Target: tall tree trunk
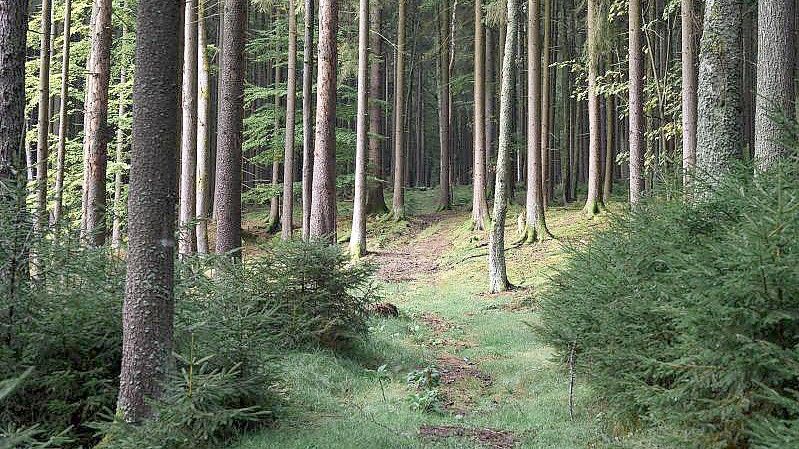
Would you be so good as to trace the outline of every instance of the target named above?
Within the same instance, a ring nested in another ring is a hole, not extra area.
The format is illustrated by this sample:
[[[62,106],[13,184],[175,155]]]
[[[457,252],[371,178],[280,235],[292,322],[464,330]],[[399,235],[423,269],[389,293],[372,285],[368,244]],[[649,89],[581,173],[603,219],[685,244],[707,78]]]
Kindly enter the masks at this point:
[[[36,209],[35,226],[40,234],[46,229],[48,220],[47,209],[47,187],[48,175],[50,114],[49,110],[50,104],[50,81],[51,37],[50,32],[52,16],[50,0],[41,0],[40,54],[39,93],[37,139],[36,199]]]
[[[398,0],[397,56],[394,99],[394,189],[392,203],[392,213],[394,220],[398,221],[406,219],[404,188],[405,181],[404,177],[405,165],[405,132],[404,128],[405,106],[405,79],[406,23],[406,0]]]
[[[741,33],[741,0],[707,0],[705,8],[704,29],[702,38],[698,80],[697,165],[697,175],[703,177],[712,185],[718,182],[719,176],[729,172],[732,161],[740,156],[742,151],[741,138],[741,82],[740,75],[741,53],[740,39]]]
[[[303,61],[303,99],[302,110],[303,132],[303,155],[302,178],[302,239],[308,242],[310,235],[310,222],[312,195],[313,161],[314,148],[312,91],[313,77],[313,71],[312,60],[313,56],[314,12],[314,0],[304,0],[304,38]]]
[[[528,0],[528,51],[527,55],[528,71],[528,96],[527,141],[527,178],[526,211],[521,237],[524,242],[531,243],[545,239],[552,236],[546,225],[541,177],[542,173],[541,164],[541,85],[540,21],[538,0]]]
[[[310,239],[336,242],[336,187],[335,183],[336,173],[335,132],[336,104],[336,75],[338,58],[336,37],[338,29],[338,0],[319,0],[319,30],[316,126],[314,157],[313,188],[310,228]]]
[[[222,70],[221,74],[220,105],[218,113],[218,127],[215,186],[215,214],[217,223],[216,254],[227,254],[235,250],[234,257],[238,256],[241,245],[241,179],[242,157],[242,135],[244,106],[243,102],[244,80],[244,51],[247,22],[246,17],[247,2],[243,0],[225,0],[224,29],[224,38],[221,57]]]
[[[126,422],[137,423],[151,416],[151,402],[161,396],[171,356],[173,336],[174,241],[176,170],[174,162],[177,156],[178,98],[177,74],[179,57],[178,40],[179,3],[156,0],[139,0],[136,54],[136,67],[133,103],[133,143],[132,147],[129,204],[129,251],[127,255],[127,278],[123,314],[123,338],[118,411]]]
[[[294,175],[294,151],[295,129],[296,96],[297,60],[297,24],[294,0],[288,0],[288,24],[289,28],[288,57],[287,90],[284,151],[283,203],[281,230],[281,240],[289,240],[293,233],[293,213],[294,197],[293,193]]]
[[[542,21],[543,41],[541,52],[541,119],[540,123],[541,129],[541,173],[542,195],[542,203],[545,210],[548,207],[550,191],[550,171],[549,167],[550,163],[549,151],[550,135],[550,113],[551,105],[549,69],[551,17],[551,2],[554,0],[543,0],[543,19]]]
[[[64,172],[64,166],[66,147],[68,91],[69,86],[70,47],[71,25],[71,12],[72,14],[71,0],[65,0],[64,9],[64,22],[63,35],[61,83],[59,113],[58,138],[56,162],[55,197],[53,213],[54,222],[58,225],[62,219],[63,196]]]
[[[485,150],[486,182],[487,191],[493,190],[495,183],[495,168],[492,164],[494,158],[495,130],[496,130],[494,118],[495,112],[495,56],[494,58],[495,48],[493,30],[486,27],[485,38],[485,74],[484,85],[485,125],[485,139],[484,146]]]
[[[439,124],[440,165],[439,180],[439,195],[438,206],[439,210],[447,210],[451,209],[450,172],[451,163],[450,152],[450,99],[449,58],[451,41],[448,31],[448,16],[446,7],[450,6],[448,0],[439,5],[438,17],[439,31],[439,62],[438,66],[439,72],[439,112],[438,116]]]
[[[197,0],[185,0],[184,15],[182,86],[182,96],[181,154],[180,177],[179,240],[179,252],[181,256],[191,255],[194,251],[196,245],[195,240],[196,174],[197,156],[197,63],[198,59],[197,46],[198,37],[197,24]]]
[[[605,121],[606,137],[603,182],[603,199],[609,202],[612,191],[614,169],[614,129],[615,107],[615,97],[609,94],[605,96],[606,112]]]
[[[116,133],[116,140],[115,144],[116,150],[115,158],[117,167],[114,177],[113,218],[112,225],[112,248],[120,248],[122,243],[122,234],[121,230],[122,224],[122,216],[125,206],[122,200],[122,193],[123,175],[121,167],[124,160],[123,156],[124,144],[124,133],[121,126],[122,118],[125,112],[124,99],[122,95],[123,90],[121,88],[118,100],[118,123]],[[126,69],[123,65],[120,69],[120,85],[126,84]],[[126,30],[123,26],[123,39],[126,34]]]
[[[369,93],[371,100],[369,104],[369,149],[368,179],[367,183],[368,193],[366,204],[367,214],[381,214],[388,211],[384,196],[384,177],[382,165],[381,145],[381,137],[382,107],[378,100],[380,96],[382,75],[381,71],[382,57],[382,38],[380,34],[382,15],[382,7],[378,0],[371,6],[370,15],[371,31],[369,35],[369,46],[373,56],[370,68],[370,80]]]
[[[682,137],[683,161],[682,165],[683,173],[683,183],[686,187],[689,182],[689,177],[694,168],[696,159],[696,139],[697,105],[696,43],[694,22],[696,17],[695,13],[694,0],[681,0],[681,56],[682,78],[682,123],[683,133]]]
[[[352,226],[349,248],[350,257],[357,259],[366,254],[366,230],[367,168],[368,163],[367,142],[367,124],[368,95],[367,84],[368,68],[369,16],[369,0],[359,0],[359,11],[358,62],[357,88],[358,92],[357,106],[355,187]]]
[[[83,199],[83,236],[90,245],[101,246],[106,242],[106,179],[108,134],[107,129],[108,94],[110,71],[111,31],[111,0],[94,0],[92,18],[91,47],[87,70],[84,128],[84,176]]]
[[[209,253],[208,230],[208,222],[210,218],[210,179],[211,165],[209,120],[211,103],[210,94],[210,85],[209,62],[206,50],[207,46],[206,21],[206,0],[198,0],[197,43],[197,126],[196,200],[195,208],[196,220],[196,241],[198,254],[205,254]]]
[[[267,232],[271,233],[276,231],[280,225],[280,198],[274,195],[270,200],[270,212],[267,227]],[[271,182],[273,191],[277,191],[279,184],[280,162],[276,157],[272,162],[271,173]],[[279,95],[275,95],[274,102],[274,116],[275,118],[274,129],[276,133],[281,124],[279,121],[281,102]],[[275,64],[274,67],[274,86],[277,87],[282,83],[282,68]]]
[[[794,62],[796,45],[794,28],[796,0],[759,0],[758,5],[758,34],[757,93],[755,123],[755,159],[758,170],[767,170],[788,153],[786,146],[781,140],[781,131],[779,121],[776,117],[783,116],[790,118],[793,112],[795,64]]]
[[[512,141],[511,125],[513,100],[513,76],[518,17],[518,8],[516,0],[507,0],[507,31],[504,44],[504,60],[502,66],[500,97],[499,138],[494,195],[493,214],[494,218],[489,238],[489,253],[488,260],[489,282],[489,292],[496,293],[507,290],[510,286],[507,278],[504,249],[505,223],[508,190],[506,169],[508,170],[509,154]]]
[[[600,25],[599,20],[599,0],[588,0],[587,32],[588,36],[588,66],[589,144],[588,179],[588,195],[583,211],[590,216],[599,213],[603,205],[601,185],[600,105],[596,83],[599,63],[598,54],[599,38],[598,34]]]
[[[485,85],[484,78],[485,72],[484,43],[484,28],[482,14],[482,0],[475,0],[474,14],[475,20],[474,43],[474,88],[473,157],[473,179],[472,212],[471,218],[473,229],[477,231],[489,230],[490,220],[486,195],[486,173],[485,148],[485,97],[484,93]]]
[[[565,206],[571,200],[570,179],[570,158],[570,130],[571,126],[570,106],[571,102],[569,90],[569,72],[565,64],[568,59],[568,44],[566,30],[566,15],[564,2],[560,2],[558,9],[558,21],[557,25],[558,41],[558,60],[559,64],[557,68],[558,78],[558,82],[557,90],[560,94],[560,114],[559,118],[560,122],[559,152],[560,160],[560,178],[562,197],[562,201]]]
[[[644,70],[641,38],[642,32],[642,22],[641,0],[630,0],[628,13],[629,18],[629,162],[630,181],[629,194],[630,206],[635,207],[640,200],[644,189],[644,154],[645,149],[644,134],[643,89],[643,80]]]

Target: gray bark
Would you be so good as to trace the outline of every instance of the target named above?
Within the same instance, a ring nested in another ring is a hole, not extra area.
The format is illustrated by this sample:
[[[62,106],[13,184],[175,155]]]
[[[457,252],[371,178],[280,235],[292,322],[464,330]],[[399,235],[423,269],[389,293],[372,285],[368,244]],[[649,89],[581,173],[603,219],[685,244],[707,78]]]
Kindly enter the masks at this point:
[[[444,6],[450,3],[447,1],[439,7],[438,15],[439,27],[439,60],[438,64],[439,74],[439,112],[438,116],[439,122],[440,165],[439,180],[439,209],[446,210],[451,209],[450,172],[451,161],[450,156],[450,99],[449,58],[451,41],[448,31],[448,15]]]
[[[209,142],[210,142],[209,124],[210,108],[210,85],[209,62],[206,50],[207,45],[206,22],[206,0],[198,0],[198,19],[197,30],[198,34],[197,47],[198,61],[197,110],[197,140],[196,193],[196,202],[195,207],[196,221],[196,238],[198,254],[205,254],[209,253],[208,230],[208,222],[210,218],[210,184],[209,180],[211,167]]]
[[[640,200],[644,189],[644,152],[645,148],[644,137],[643,92],[643,76],[644,72],[642,47],[641,0],[630,0],[629,7],[629,130],[629,167],[630,177],[629,198],[631,206],[635,207]]]
[[[474,42],[474,81],[473,164],[473,178],[472,213],[471,217],[473,229],[477,231],[489,230],[490,220],[486,195],[485,126],[485,97],[484,92],[485,86],[484,29],[482,14],[482,0],[476,0],[474,10],[475,19]]]
[[[369,178],[367,204],[367,212],[371,214],[380,214],[388,211],[384,196],[384,175],[382,166],[381,137],[382,107],[377,100],[382,89],[381,82],[383,76],[381,72],[382,55],[382,38],[380,34],[381,27],[382,7],[378,1],[371,5],[370,18],[371,23],[370,44],[370,50],[373,56],[370,69],[370,81],[369,94],[372,99],[369,105],[369,161],[368,174]]]
[[[62,57],[62,63],[59,114],[58,138],[56,162],[55,197],[53,213],[53,219],[56,224],[60,223],[62,214],[63,200],[64,165],[66,150],[67,118],[67,111],[69,84],[70,48],[71,22],[71,12],[72,14],[71,0],[65,0],[64,9],[64,19]]]
[[[392,202],[392,215],[394,220],[398,221],[406,219],[404,194],[405,150],[405,132],[404,128],[405,106],[405,78],[406,24],[406,0],[398,0],[397,50],[395,87],[394,96],[394,179],[394,188]]]
[[[368,163],[367,141],[368,99],[367,79],[368,73],[369,11],[369,0],[359,0],[359,18],[358,51],[357,98],[356,149],[355,185],[352,227],[349,248],[350,257],[357,259],[366,254],[366,215],[367,183],[366,170]]]
[[[116,140],[115,144],[116,150],[115,158],[118,168],[114,177],[113,219],[112,226],[112,248],[121,248],[122,236],[121,230],[122,224],[121,220],[124,209],[124,204],[122,204],[122,172],[119,168],[123,162],[124,134],[122,128],[118,123],[116,134]],[[120,89],[120,96],[118,99],[118,121],[120,122],[125,112],[124,101]],[[124,65],[120,70],[120,84],[126,83],[126,73]],[[123,30],[123,38],[127,34]]]
[[[289,240],[293,233],[293,215],[294,197],[293,193],[294,175],[294,155],[296,96],[297,58],[297,28],[296,13],[293,0],[288,0],[288,18],[289,26],[287,92],[284,149],[283,203],[281,231],[281,240]]]
[[[50,32],[52,16],[50,0],[41,0],[40,54],[39,91],[37,138],[36,198],[36,208],[35,225],[39,233],[44,232],[48,222],[47,207],[47,188],[48,174],[50,114],[49,110],[50,104],[50,81],[51,37]]]
[[[303,132],[303,156],[302,179],[302,240],[307,241],[310,236],[310,222],[312,195],[313,161],[314,148],[312,116],[313,112],[312,97],[313,70],[312,61],[313,57],[314,11],[314,0],[304,0],[304,41],[303,64],[303,101],[302,110]]]
[[[681,23],[682,95],[682,115],[683,175],[683,183],[687,187],[690,175],[694,168],[696,159],[696,134],[697,112],[697,88],[695,36],[695,27],[694,22],[696,18],[694,0],[681,0]]]
[[[197,66],[198,57],[197,46],[198,37],[197,24],[197,0],[185,0],[184,9],[182,87],[181,99],[182,103],[180,185],[179,232],[179,253],[182,257],[194,253],[196,236],[195,232],[196,183],[197,147]]]
[[[597,214],[603,205],[602,199],[601,182],[600,106],[596,83],[599,62],[598,57],[599,5],[599,0],[588,0],[587,32],[588,36],[588,93],[589,135],[588,184],[588,194],[583,211],[590,216]]]

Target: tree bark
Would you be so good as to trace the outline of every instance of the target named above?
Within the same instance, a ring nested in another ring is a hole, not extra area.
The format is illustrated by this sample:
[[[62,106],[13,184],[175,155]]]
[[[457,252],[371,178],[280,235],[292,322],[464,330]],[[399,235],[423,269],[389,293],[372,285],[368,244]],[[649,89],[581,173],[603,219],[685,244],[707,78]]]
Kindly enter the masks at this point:
[[[310,235],[310,222],[312,197],[314,140],[312,118],[313,113],[312,96],[313,71],[312,60],[313,56],[314,14],[314,0],[304,0],[304,39],[303,62],[303,101],[302,110],[303,132],[303,156],[302,179],[302,239],[308,242]]]
[[[382,165],[381,138],[382,107],[378,100],[382,88],[381,81],[383,76],[381,72],[382,56],[382,38],[380,34],[381,27],[382,7],[378,0],[371,7],[370,15],[371,29],[369,46],[373,56],[370,68],[370,79],[369,94],[372,100],[369,104],[369,152],[367,214],[381,214],[388,211],[384,196],[384,175]]]
[[[108,134],[107,129],[108,94],[110,71],[111,31],[111,0],[93,0],[93,21],[91,29],[91,47],[87,70],[84,128],[84,177],[83,200],[83,224],[82,229],[84,238],[91,246],[102,246],[106,241],[106,179]]]
[[[796,0],[759,0],[758,7],[757,95],[755,119],[755,160],[758,170],[768,170],[789,152],[781,138],[782,132],[780,122],[781,118],[790,119],[793,113],[795,64],[794,60],[796,43],[794,29]]]
[[[176,193],[176,167],[178,112],[178,31],[175,26],[179,19],[179,3],[159,0],[139,0],[136,54],[136,66],[133,102],[133,143],[131,157],[129,208],[129,251],[127,255],[127,276],[123,315],[123,341],[118,410],[125,422],[138,423],[152,415],[151,401],[160,398],[171,358],[174,308],[174,233]]]
[[[510,286],[507,278],[504,248],[505,222],[508,189],[507,182],[508,177],[506,173],[509,165],[509,156],[512,139],[512,131],[511,127],[513,100],[513,76],[518,17],[518,8],[516,0],[507,0],[507,31],[504,44],[504,60],[502,66],[500,97],[499,138],[494,195],[493,214],[494,218],[489,238],[489,253],[488,260],[489,282],[489,292],[496,293],[507,290]]]
[[[451,164],[450,151],[450,97],[449,58],[451,41],[448,31],[448,16],[445,6],[449,6],[449,0],[439,5],[438,17],[439,27],[439,62],[438,66],[439,72],[439,112],[438,116],[439,124],[440,165],[439,180],[439,210],[451,210],[450,171]]]
[[[603,191],[602,196],[605,201],[609,201],[612,193],[614,166],[614,129],[615,107],[615,101],[613,96],[609,94],[605,96],[606,111],[605,122],[606,136],[604,165],[603,178]]]
[[[221,57],[222,70],[221,74],[220,105],[218,115],[218,126],[215,195],[215,214],[217,221],[216,254],[227,254],[233,252],[234,257],[240,256],[241,238],[241,185],[242,147],[244,71],[244,53],[246,26],[246,12],[247,2],[243,0],[225,0],[224,29],[224,38]]]
[[[550,114],[551,104],[549,71],[550,41],[551,15],[551,2],[554,0],[543,0],[543,19],[542,21],[543,41],[541,52],[541,119],[540,123],[541,129],[541,166],[542,204],[545,210],[549,204],[550,184],[550,171],[549,167],[550,161],[549,147],[550,139]]]
[[[205,254],[209,253],[208,230],[208,222],[210,218],[210,184],[209,179],[211,170],[210,139],[209,121],[211,104],[210,95],[210,85],[209,62],[206,51],[207,45],[206,22],[206,0],[198,0],[197,29],[197,105],[196,192],[195,214],[196,218],[196,241],[198,254]]]
[[[570,158],[570,139],[571,119],[570,110],[571,100],[570,95],[569,72],[565,64],[568,59],[568,43],[566,29],[566,15],[564,1],[558,5],[558,21],[557,25],[558,41],[558,60],[559,64],[557,69],[558,77],[558,83],[557,90],[560,94],[560,134],[559,138],[560,178],[562,197],[562,202],[565,206],[571,200],[570,179]]]
[[[50,0],[41,0],[40,54],[39,91],[37,138],[36,200],[36,214],[34,223],[39,233],[44,233],[48,222],[47,207],[47,187],[48,175],[50,114],[49,110],[50,104],[50,81],[51,37],[50,32],[52,16]]]
[[[367,86],[368,66],[369,18],[369,0],[359,0],[358,62],[357,85],[357,106],[355,187],[352,226],[349,248],[349,255],[356,260],[366,254],[366,226],[367,172],[368,158],[367,148],[368,92]]]
[[[538,0],[528,0],[528,51],[527,55],[528,71],[528,95],[527,142],[527,178],[526,211],[521,239],[527,243],[531,243],[545,239],[552,236],[546,225],[541,178],[542,173],[541,164],[541,85],[540,21]]]
[[[490,220],[486,195],[485,126],[485,96],[484,92],[485,86],[484,30],[482,14],[482,0],[475,0],[474,14],[475,20],[474,43],[474,88],[473,157],[473,179],[472,212],[471,218],[473,230],[478,231],[489,230]]]
[[[336,84],[338,55],[336,38],[338,29],[338,0],[319,0],[319,26],[317,96],[316,125],[313,173],[313,189],[309,239],[332,242],[336,242],[336,155],[335,148]]]
[[[644,161],[643,154],[645,149],[644,134],[643,87],[643,78],[644,70],[641,38],[642,32],[642,25],[641,0],[630,0],[628,13],[629,17],[629,160],[630,181],[629,194],[630,205],[634,207],[638,204],[642,196],[644,188]]]
[[[485,49],[485,71],[484,88],[485,122],[484,141],[485,154],[486,176],[486,191],[494,190],[495,182],[495,166],[491,166],[494,159],[494,146],[496,137],[495,114],[495,56],[494,58],[495,48],[493,32],[491,28],[486,28],[484,45]]]
[[[65,0],[64,9],[64,19],[62,57],[62,63],[59,114],[58,138],[56,162],[55,197],[53,213],[53,217],[54,223],[59,224],[62,218],[63,196],[64,172],[64,164],[66,151],[67,113],[69,82],[70,50],[71,22],[71,12],[72,14],[71,0]]]
[[[711,187],[717,184],[720,176],[730,171],[732,161],[742,154],[741,135],[741,90],[740,67],[742,55],[740,42],[741,32],[741,0],[707,0],[705,8],[704,29],[702,38],[698,80],[697,175],[706,180]]]
[[[122,216],[125,206],[122,200],[122,193],[123,175],[121,168],[123,162],[124,138],[124,133],[120,124],[125,111],[124,100],[122,96],[122,89],[118,99],[118,122],[116,133],[116,149],[115,160],[117,165],[117,169],[114,175],[113,221],[112,222],[112,248],[120,248],[122,243],[122,234],[121,230],[122,224]],[[120,85],[126,84],[126,69],[123,65],[120,69]],[[123,27],[123,40],[126,34],[126,30]]]
[[[270,233],[275,232],[280,225],[280,199],[277,195],[270,198],[270,212],[266,231]],[[271,182],[273,191],[277,191],[279,186],[280,162],[276,157],[272,162],[271,173]],[[275,134],[281,125],[279,119],[281,104],[280,96],[275,94],[274,103],[274,115],[275,119],[274,126]],[[282,83],[282,68],[274,63],[274,86],[277,87]]]
[[[293,193],[294,175],[294,151],[295,129],[296,96],[297,60],[297,24],[294,0],[288,0],[288,28],[289,33],[288,44],[288,58],[287,91],[284,149],[283,203],[281,230],[281,240],[290,240],[293,233],[293,215],[294,197]]]
[[[394,188],[392,202],[392,216],[395,221],[400,221],[406,219],[404,190],[405,178],[404,174],[405,168],[405,133],[404,128],[405,106],[405,73],[406,29],[406,0],[398,0],[397,56],[394,96],[394,181]]]
[[[689,183],[689,178],[695,166],[696,156],[697,93],[696,50],[695,28],[694,24],[695,14],[694,0],[681,0],[681,49],[682,85],[682,124],[683,132],[682,136],[683,156],[683,184],[687,187]]]
[[[603,203],[601,185],[600,105],[597,91],[596,80],[598,73],[598,56],[599,9],[599,0],[588,0],[587,32],[588,36],[588,81],[589,145],[588,176],[588,193],[586,202],[583,210],[587,215],[592,216],[600,212]]]
[[[182,106],[180,181],[179,236],[179,255],[184,256],[191,255],[196,247],[195,238],[196,176],[197,154],[197,65],[198,58],[197,47],[198,36],[197,25],[197,0],[185,0],[184,15],[182,85],[182,92],[181,96]]]

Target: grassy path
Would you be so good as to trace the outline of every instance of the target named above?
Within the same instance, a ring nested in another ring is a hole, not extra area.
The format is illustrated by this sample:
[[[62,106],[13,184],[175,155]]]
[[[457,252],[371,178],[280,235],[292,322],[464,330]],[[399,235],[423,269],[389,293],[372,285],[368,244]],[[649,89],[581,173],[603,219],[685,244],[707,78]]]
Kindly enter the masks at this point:
[[[597,408],[590,403],[590,393],[578,384],[576,420],[568,419],[566,369],[552,360],[550,350],[538,341],[528,325],[536,322],[535,295],[547,286],[548,277],[563,259],[562,241],[589,237],[591,227],[602,223],[583,221],[576,209],[553,209],[549,223],[563,240],[509,250],[508,264],[511,281],[521,287],[511,294],[488,296],[485,292],[485,248],[482,242],[464,229],[465,213],[450,213],[439,219],[416,219],[405,232],[375,252],[374,260],[382,266],[378,276],[384,281],[384,298],[399,307],[400,318],[374,318],[370,340],[350,354],[338,356],[328,351],[288,354],[283,365],[290,406],[278,413],[283,417],[277,427],[244,437],[237,449],[273,448],[288,449],[331,448],[587,448],[608,446],[599,427],[602,423]],[[407,382],[408,373],[431,367],[441,376],[435,391],[437,411],[418,411],[413,407],[426,402]],[[377,372],[385,364],[383,375]]]

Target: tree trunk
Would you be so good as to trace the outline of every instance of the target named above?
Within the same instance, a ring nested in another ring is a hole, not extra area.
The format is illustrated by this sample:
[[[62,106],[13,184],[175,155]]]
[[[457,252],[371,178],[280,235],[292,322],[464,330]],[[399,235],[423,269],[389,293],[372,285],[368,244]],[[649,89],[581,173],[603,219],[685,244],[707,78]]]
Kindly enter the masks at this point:
[[[757,93],[755,123],[755,159],[758,170],[767,170],[787,154],[789,150],[780,138],[782,133],[779,117],[790,119],[793,112],[795,64],[795,40],[794,27],[796,0],[759,0],[758,5],[758,30]]]
[[[356,260],[366,254],[366,211],[367,189],[367,178],[366,174],[368,162],[367,145],[367,119],[368,100],[367,81],[368,71],[369,13],[369,0],[359,0],[359,8],[358,63],[357,85],[358,93],[357,108],[355,185],[352,227],[349,248],[349,255]]]
[[[58,140],[56,162],[55,197],[53,213],[53,219],[57,226],[60,222],[62,217],[63,198],[64,166],[66,147],[68,92],[69,84],[70,48],[71,22],[71,0],[65,0],[64,9],[64,19],[62,57],[62,64],[59,115]]]
[[[562,202],[565,206],[571,200],[570,179],[570,130],[571,126],[570,106],[571,102],[569,90],[569,71],[565,64],[568,59],[568,44],[566,30],[566,19],[565,6],[562,1],[558,7],[558,21],[557,25],[558,41],[558,60],[559,64],[557,68],[558,80],[557,90],[560,94],[560,126],[559,145],[560,167],[560,180],[562,196]]]
[[[643,89],[643,77],[644,71],[641,38],[642,32],[641,15],[641,0],[630,0],[628,13],[629,17],[629,167],[630,177],[629,198],[631,207],[635,207],[640,200],[644,189],[644,159],[643,154],[645,149],[644,134]]]
[[[486,191],[492,191],[495,185],[495,168],[492,164],[494,159],[494,145],[496,137],[495,134],[496,129],[494,120],[495,112],[495,60],[494,56],[495,48],[493,32],[491,28],[486,28],[485,37],[485,68],[484,93],[485,117],[485,140],[484,144],[485,152],[486,178]]]
[[[289,29],[288,52],[287,93],[284,150],[283,204],[281,228],[281,240],[290,240],[293,233],[293,213],[294,197],[293,193],[294,175],[294,151],[295,129],[296,96],[297,60],[297,26],[294,0],[288,0],[288,25]]]
[[[549,153],[550,133],[550,111],[551,107],[550,94],[549,66],[550,44],[551,12],[551,2],[554,0],[543,0],[543,19],[541,25],[543,29],[543,42],[541,50],[541,118],[540,124],[541,128],[541,172],[542,204],[545,210],[549,204],[550,181],[550,171],[549,167],[550,161]]]
[[[197,154],[197,86],[198,82],[197,69],[198,59],[197,0],[185,0],[184,13],[182,92],[181,158],[180,171],[180,203],[178,224],[179,228],[179,254],[183,256],[192,255],[196,246],[195,238],[196,176]]]
[[[273,196],[270,200],[270,212],[266,231],[270,233],[275,232],[280,225],[280,200],[279,196]],[[271,182],[273,191],[277,192],[279,184],[280,162],[276,157],[272,162],[271,173]],[[281,104],[280,96],[275,94],[274,103],[274,114],[275,118],[274,129],[276,134],[280,124],[279,119]],[[282,68],[275,64],[274,67],[274,87],[279,86],[282,82]]]
[[[605,100],[606,107],[605,108],[606,113],[605,120],[606,137],[604,165],[603,182],[603,192],[602,196],[605,201],[609,201],[611,196],[612,190],[614,169],[614,129],[615,105],[614,96],[610,95],[606,95]]]
[[[689,177],[694,168],[696,159],[697,90],[697,84],[695,47],[696,43],[694,22],[696,17],[695,13],[694,0],[681,0],[681,60],[682,74],[682,123],[683,133],[682,137],[683,153],[683,183],[686,187],[689,182]]]
[[[472,222],[473,230],[478,231],[489,230],[490,220],[486,195],[485,129],[485,97],[484,93],[485,85],[484,78],[485,72],[484,49],[484,28],[482,14],[482,0],[475,0],[474,63],[474,83],[473,166]]]
[[[313,72],[312,60],[313,56],[314,12],[314,0],[304,0],[304,38],[303,61],[303,101],[302,110],[303,132],[303,156],[302,179],[302,239],[308,242],[310,235],[310,222],[312,195],[313,164],[314,144],[312,117],[313,113],[312,96]]]
[[[397,56],[394,98],[394,180],[394,187],[392,203],[392,214],[395,221],[400,221],[406,219],[404,190],[405,150],[405,133],[404,128],[405,106],[405,56],[406,38],[405,34],[406,10],[406,0],[398,0]]]
[[[381,85],[382,75],[381,71],[382,57],[382,38],[380,34],[382,15],[382,6],[376,1],[371,7],[370,15],[371,31],[369,35],[369,46],[373,56],[370,68],[370,79],[369,94],[371,98],[369,105],[369,140],[368,144],[369,156],[368,173],[366,210],[368,214],[381,214],[388,211],[384,196],[384,175],[382,165],[381,144],[381,137],[382,107],[378,100],[382,89]]]
[[[588,179],[588,195],[583,211],[590,216],[597,214],[603,205],[601,186],[600,106],[596,83],[598,73],[599,19],[599,0],[588,0],[587,34],[588,38],[588,66],[589,144]]]
[[[106,238],[106,178],[108,134],[107,129],[108,94],[110,71],[110,59],[112,26],[111,21],[111,0],[94,0],[92,17],[91,46],[87,70],[84,128],[84,177],[83,200],[83,236],[90,245],[102,247]]]
[[[338,55],[336,38],[338,29],[338,0],[319,0],[319,30],[316,126],[313,173],[313,191],[309,238],[313,240],[324,240],[332,243],[336,241],[336,187],[335,183],[336,173],[335,130],[336,108],[336,84]]]
[[[51,37],[50,32],[52,16],[50,0],[41,0],[40,54],[39,93],[37,139],[36,199],[36,214],[34,224],[40,234],[45,231],[48,222],[47,207],[47,187],[48,175],[50,114],[49,110],[50,104],[50,81]]]
[[[528,107],[527,130],[527,179],[526,212],[521,239],[529,244],[552,236],[546,225],[541,177],[542,173],[541,164],[541,85],[540,21],[538,0],[528,0],[528,51],[527,55],[528,71]]]
[[[127,278],[123,314],[123,338],[118,411],[126,422],[138,423],[152,415],[151,401],[160,398],[171,357],[173,335],[174,241],[176,169],[174,162],[177,156],[178,98],[177,74],[179,57],[178,40],[179,3],[156,0],[139,0],[136,54],[136,67],[133,103],[133,129],[129,205],[129,251],[127,255]]]
[[[124,133],[120,124],[118,124],[116,132],[116,159],[117,169],[114,175],[113,221],[112,222],[112,248],[120,248],[122,243],[122,235],[121,231],[122,221],[122,216],[125,206],[122,200],[122,194],[123,174],[121,168],[124,159],[123,155],[124,145]],[[118,100],[118,122],[120,123],[125,112],[124,101],[122,94],[123,90],[120,90],[120,94]],[[126,69],[123,65],[120,69],[120,85],[126,84]],[[127,30],[123,27],[122,37],[124,38]]]
[[[504,60],[502,66],[500,97],[499,138],[494,195],[493,214],[494,218],[489,238],[489,253],[488,260],[489,282],[489,292],[496,293],[507,290],[510,286],[507,278],[504,249],[505,221],[507,205],[507,174],[512,135],[511,125],[513,100],[513,76],[518,17],[518,8],[516,0],[507,0],[507,31],[504,44]]]
[[[741,138],[741,83],[740,76],[741,52],[740,40],[741,34],[741,0],[707,0],[705,10],[704,29],[702,38],[698,80],[697,165],[697,175],[707,180],[711,186],[718,183],[719,177],[730,170],[732,161],[740,156],[742,151]]]
[[[240,256],[241,238],[241,185],[242,147],[244,72],[244,52],[246,28],[246,12],[247,2],[243,0],[225,0],[224,29],[224,39],[221,54],[222,69],[221,74],[220,105],[218,113],[218,127],[215,187],[215,214],[217,222],[216,247],[216,254],[226,254],[235,251],[234,257]]]
[[[196,222],[196,241],[198,254],[205,254],[209,253],[208,230],[208,222],[210,218],[209,202],[210,198],[210,185],[209,180],[211,168],[210,163],[210,149],[209,145],[210,139],[209,127],[210,107],[210,85],[209,62],[206,51],[207,45],[206,22],[206,0],[198,0],[197,45],[197,68],[198,72],[197,81],[197,130],[196,202],[195,206]]]
[[[439,210],[451,210],[450,169],[451,163],[450,152],[450,100],[449,57],[451,41],[448,31],[448,15],[446,9],[449,5],[449,0],[439,5],[438,17],[439,27],[439,62],[438,66],[439,72],[439,112],[438,116],[439,124],[440,165],[439,180]]]

